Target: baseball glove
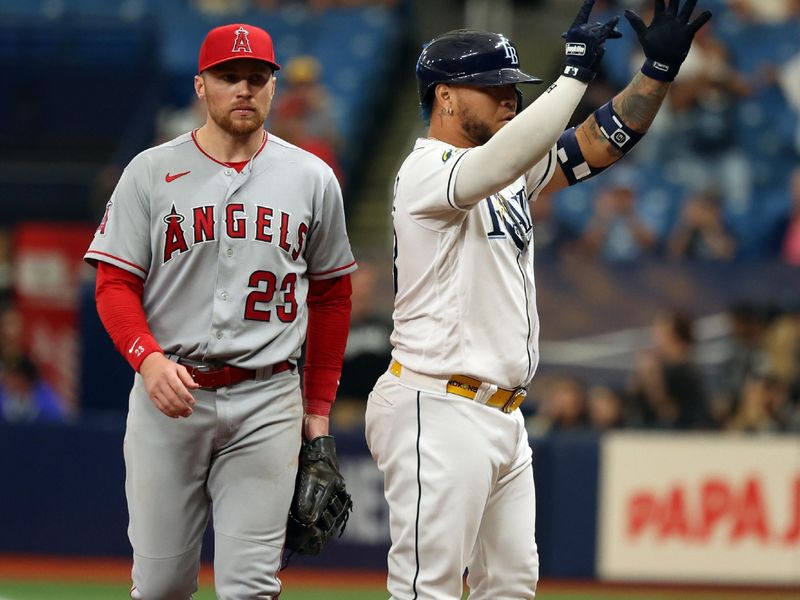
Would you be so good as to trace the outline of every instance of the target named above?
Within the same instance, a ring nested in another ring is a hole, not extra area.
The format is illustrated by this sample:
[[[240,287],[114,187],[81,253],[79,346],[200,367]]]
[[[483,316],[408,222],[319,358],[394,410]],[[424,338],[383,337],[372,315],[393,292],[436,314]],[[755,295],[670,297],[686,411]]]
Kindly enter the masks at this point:
[[[339,470],[333,436],[320,436],[302,444],[295,489],[288,517],[285,547],[293,552],[306,555],[318,555],[334,535],[341,536],[346,526],[353,505],[351,497],[345,488],[345,482]]]

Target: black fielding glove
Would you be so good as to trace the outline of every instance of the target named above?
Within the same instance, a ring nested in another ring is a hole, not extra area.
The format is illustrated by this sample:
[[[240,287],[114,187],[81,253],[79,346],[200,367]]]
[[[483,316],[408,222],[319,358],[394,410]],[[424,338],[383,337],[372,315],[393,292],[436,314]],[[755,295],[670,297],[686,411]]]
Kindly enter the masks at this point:
[[[625,16],[636,33],[647,59],[641,69],[644,74],[656,80],[669,82],[674,80],[689,51],[695,34],[713,15],[709,10],[703,11],[695,20],[688,22],[698,0],[687,0],[679,11],[680,0],[670,0],[665,8],[665,0],[654,0],[654,16],[650,25],[646,26],[641,18],[634,11],[625,10]]]
[[[614,29],[620,17],[615,17],[604,24],[599,22],[588,24],[588,18],[594,4],[594,0],[585,0],[577,16],[567,32],[563,33],[561,37],[566,40],[565,50],[566,58],[562,71],[562,75],[574,78],[586,83],[592,82],[604,52],[604,44],[607,39],[614,39],[622,37],[622,33]]]
[[[346,526],[353,505],[350,494],[346,491],[344,479],[340,473],[333,436],[320,436],[302,445],[299,457],[299,463],[294,494],[287,523],[286,548],[294,552],[307,555],[317,555],[325,548],[332,537],[341,536]]]

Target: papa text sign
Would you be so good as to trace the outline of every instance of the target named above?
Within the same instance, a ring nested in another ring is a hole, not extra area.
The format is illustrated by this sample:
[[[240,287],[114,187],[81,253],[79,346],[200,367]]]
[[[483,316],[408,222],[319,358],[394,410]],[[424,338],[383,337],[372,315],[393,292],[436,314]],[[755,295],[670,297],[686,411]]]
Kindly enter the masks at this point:
[[[773,436],[667,435],[618,434],[605,438],[601,452],[600,529],[598,539],[598,571],[601,577],[611,579],[770,583],[800,583],[800,438]]]

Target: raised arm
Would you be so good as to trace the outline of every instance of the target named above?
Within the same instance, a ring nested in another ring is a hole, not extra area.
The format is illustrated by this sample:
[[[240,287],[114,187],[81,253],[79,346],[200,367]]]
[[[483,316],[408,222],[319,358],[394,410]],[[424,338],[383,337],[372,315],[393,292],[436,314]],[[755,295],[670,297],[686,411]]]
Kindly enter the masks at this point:
[[[615,27],[618,21],[617,16],[606,23],[587,23],[595,0],[585,0],[570,29],[561,36],[566,40],[565,49],[566,57],[561,77],[554,83],[532,104],[521,112],[484,144],[473,149],[465,156],[455,182],[454,193],[456,203],[463,208],[469,207],[514,181],[541,160],[553,146],[563,131],[589,83],[594,77],[604,51],[606,39],[622,37]]]
[[[689,22],[697,0],[687,0],[680,9],[680,0],[669,0],[668,7],[663,0],[655,0],[654,18],[648,27],[634,11],[626,10],[625,15],[636,33],[646,57],[645,63],[627,87],[609,102],[599,108],[580,125],[563,132],[558,141],[559,168],[543,192],[553,192],[598,174],[628,153],[649,128],[662,104],[671,84],[688,53],[695,34],[712,16],[708,10]]]

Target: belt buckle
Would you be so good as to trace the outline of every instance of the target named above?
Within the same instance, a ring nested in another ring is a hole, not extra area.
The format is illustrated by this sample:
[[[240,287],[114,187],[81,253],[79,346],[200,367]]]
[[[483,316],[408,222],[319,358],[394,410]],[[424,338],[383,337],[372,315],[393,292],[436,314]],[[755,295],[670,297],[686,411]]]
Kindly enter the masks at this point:
[[[200,366],[195,365],[191,366],[187,365],[184,365],[187,369],[189,373],[193,378],[196,373],[207,373],[211,371],[210,366],[206,365],[198,365]]]
[[[527,391],[525,387],[520,386],[514,389],[507,402],[502,406],[502,412],[506,413],[510,413],[517,409],[522,403],[526,399]]]

